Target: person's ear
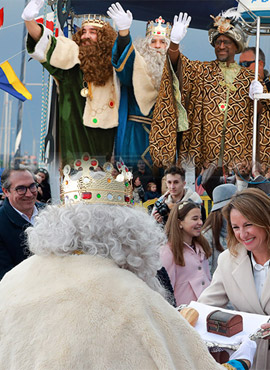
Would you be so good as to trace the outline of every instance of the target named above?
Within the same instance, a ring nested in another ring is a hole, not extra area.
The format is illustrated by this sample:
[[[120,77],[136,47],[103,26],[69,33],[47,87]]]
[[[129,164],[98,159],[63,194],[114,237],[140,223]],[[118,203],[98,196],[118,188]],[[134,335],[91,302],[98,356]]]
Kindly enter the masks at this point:
[[[3,193],[4,193],[7,198],[9,194],[9,191],[7,189],[3,188],[2,187]]]

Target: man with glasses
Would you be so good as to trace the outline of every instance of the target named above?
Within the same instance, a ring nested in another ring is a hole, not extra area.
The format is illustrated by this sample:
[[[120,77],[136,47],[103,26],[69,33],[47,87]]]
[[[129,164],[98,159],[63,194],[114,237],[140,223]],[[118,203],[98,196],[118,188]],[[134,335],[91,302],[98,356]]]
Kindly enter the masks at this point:
[[[248,68],[250,70],[255,71],[255,67],[256,49],[255,47],[249,47],[244,49],[239,58],[239,64],[240,66]],[[265,68],[264,70],[265,64],[265,56],[264,52],[260,49],[259,50],[259,63],[258,70],[259,78],[263,80],[265,84],[268,91],[269,93],[270,91],[270,86],[269,73]]]
[[[172,84],[173,72],[168,62],[165,64],[160,91],[154,112],[149,139],[150,143],[150,152],[156,165],[164,165],[164,161],[174,161],[176,156],[182,165],[186,162],[190,165],[195,165],[198,174],[205,161],[213,163],[226,172],[234,161],[241,162],[246,159],[250,162],[252,158],[253,116],[254,94],[263,92],[263,86],[259,81],[255,81],[254,73],[246,68],[241,68],[235,60],[235,55],[242,52],[245,46],[246,37],[237,20],[239,15],[234,9],[230,9],[213,18],[213,22],[208,32],[209,43],[213,46],[216,57],[215,60],[203,62],[190,60],[179,51],[179,44],[186,34],[190,19],[186,13],[175,16],[168,53],[170,60],[179,80],[182,95],[181,100],[187,110],[189,127],[183,133],[178,154],[176,150],[177,113],[174,104],[178,101]],[[259,101],[258,108],[260,115],[258,142],[259,153],[261,162],[268,163],[270,159],[269,144],[270,127],[269,120],[269,101]]]
[[[5,195],[5,199],[2,206],[0,209],[0,279],[10,270],[15,266],[29,256],[25,246],[25,239],[24,230],[29,226],[34,225],[34,220],[38,212],[37,206],[35,205],[38,192],[37,189],[37,184],[35,181],[34,176],[28,169],[7,169],[3,171],[1,179],[3,192]]]

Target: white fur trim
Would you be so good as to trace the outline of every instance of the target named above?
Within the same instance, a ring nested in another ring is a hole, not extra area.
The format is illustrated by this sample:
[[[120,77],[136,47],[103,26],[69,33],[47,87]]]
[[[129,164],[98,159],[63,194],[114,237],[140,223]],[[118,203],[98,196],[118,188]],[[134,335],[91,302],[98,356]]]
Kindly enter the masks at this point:
[[[42,25],[43,33],[41,37],[37,43],[35,47],[35,49],[33,53],[29,53],[30,56],[41,63],[47,62],[46,61],[46,56],[51,44],[51,41],[52,31],[46,28]]]
[[[146,64],[144,59],[135,48],[135,56],[133,72],[133,85],[135,97],[141,111],[143,115],[147,116],[155,103],[158,95],[158,91],[156,90],[152,81],[150,77],[147,72]]]
[[[52,66],[66,70],[70,69],[76,65],[76,64],[80,64],[80,61],[78,56],[79,54],[79,46],[72,40],[62,36],[61,36],[57,38],[57,41],[56,46],[51,56],[50,63]]]

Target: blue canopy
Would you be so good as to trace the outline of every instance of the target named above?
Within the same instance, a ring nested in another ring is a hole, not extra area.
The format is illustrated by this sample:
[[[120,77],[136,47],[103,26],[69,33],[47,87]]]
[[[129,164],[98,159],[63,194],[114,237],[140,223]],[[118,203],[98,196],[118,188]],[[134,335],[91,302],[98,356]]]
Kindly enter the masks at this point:
[[[129,10],[132,12],[134,19],[144,21],[153,20],[161,15],[166,21],[172,22],[174,15],[179,14],[180,11],[188,13],[193,18],[189,27],[200,29],[207,29],[211,21],[210,15],[216,16],[222,11],[238,5],[237,1],[233,0],[203,0],[195,1],[191,0],[161,1],[157,0],[139,1],[120,0],[119,1],[125,10]],[[58,0],[58,13],[61,26],[65,16],[63,13],[63,3],[66,4],[66,15],[71,8],[76,14],[105,14],[109,6],[116,1],[90,0],[67,0],[67,3],[63,0]]]

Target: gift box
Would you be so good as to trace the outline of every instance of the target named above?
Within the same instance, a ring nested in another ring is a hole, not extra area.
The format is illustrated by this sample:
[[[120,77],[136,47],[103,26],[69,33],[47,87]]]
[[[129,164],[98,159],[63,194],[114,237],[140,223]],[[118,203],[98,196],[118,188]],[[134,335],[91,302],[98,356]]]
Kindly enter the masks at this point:
[[[215,333],[223,336],[230,337],[242,331],[243,329],[243,320],[241,315],[237,314],[230,314],[230,313],[219,310],[215,310],[215,311],[210,312],[207,317],[207,331],[211,333]]]

